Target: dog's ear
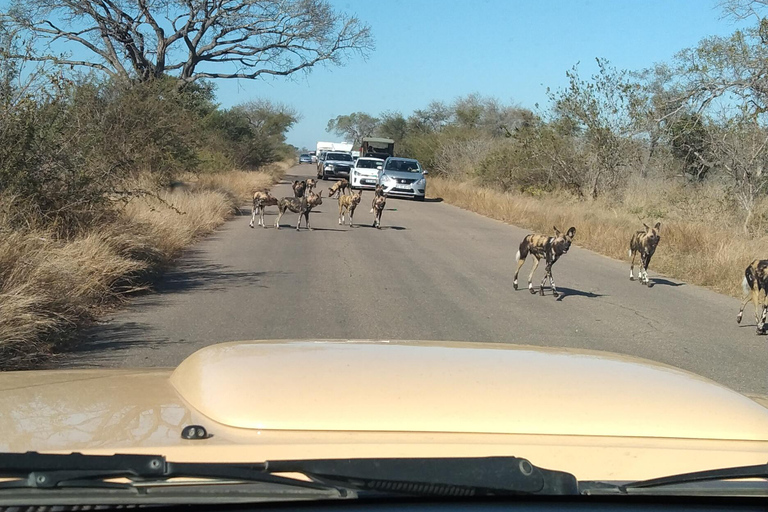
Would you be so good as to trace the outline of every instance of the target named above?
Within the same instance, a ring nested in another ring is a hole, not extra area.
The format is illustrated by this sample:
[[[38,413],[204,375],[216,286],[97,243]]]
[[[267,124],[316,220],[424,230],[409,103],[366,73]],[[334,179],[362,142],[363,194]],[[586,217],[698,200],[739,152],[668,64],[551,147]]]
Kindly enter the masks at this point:
[[[562,234],[561,233],[556,226],[553,226],[553,227],[556,237],[558,237]]]
[[[644,229],[645,227],[646,232],[650,230],[650,227],[645,223],[643,223]]]
[[[657,222],[654,227],[656,230],[660,230],[661,223],[659,222]]]
[[[576,228],[574,227],[570,227],[567,232],[565,237],[572,238],[575,236]]]

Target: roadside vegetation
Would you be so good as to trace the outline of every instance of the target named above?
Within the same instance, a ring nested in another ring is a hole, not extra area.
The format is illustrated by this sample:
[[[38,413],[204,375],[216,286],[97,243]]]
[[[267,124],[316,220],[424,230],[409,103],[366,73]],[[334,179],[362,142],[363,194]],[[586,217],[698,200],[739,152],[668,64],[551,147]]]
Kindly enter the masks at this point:
[[[271,186],[295,159],[297,149],[285,143],[285,133],[300,117],[289,107],[262,99],[223,109],[217,102],[212,79],[235,78],[248,79],[306,71],[318,63],[342,64],[350,52],[365,52],[371,44],[368,28],[354,19],[336,13],[323,0],[225,1],[212,6],[203,0],[192,0],[183,4],[118,4],[76,0],[62,2],[14,1],[0,16],[0,368],[24,368],[73,341],[76,331],[130,295],[150,287],[153,278],[189,245],[237,212],[255,190]],[[175,8],[176,32],[158,29],[160,20],[169,14]]]
[[[673,60],[642,71],[619,70],[599,58],[594,75],[584,78],[577,67],[567,71],[568,85],[562,89],[549,91],[548,103],[533,111],[477,94],[461,97],[450,103],[435,101],[405,117],[401,112],[368,113],[356,112],[330,120],[328,128],[352,140],[371,135],[394,138],[397,155],[417,158],[431,173],[427,193],[472,211],[541,232],[551,233],[553,227],[577,226],[575,243],[612,257],[626,260],[630,234],[658,221],[662,224],[660,244],[650,269],[739,297],[744,269],[754,258],[768,258],[768,92],[764,78],[768,72],[768,9],[763,2],[733,0],[722,3],[725,14],[746,26],[728,37],[709,37],[695,47],[680,51]],[[511,259],[519,240],[510,240]]]

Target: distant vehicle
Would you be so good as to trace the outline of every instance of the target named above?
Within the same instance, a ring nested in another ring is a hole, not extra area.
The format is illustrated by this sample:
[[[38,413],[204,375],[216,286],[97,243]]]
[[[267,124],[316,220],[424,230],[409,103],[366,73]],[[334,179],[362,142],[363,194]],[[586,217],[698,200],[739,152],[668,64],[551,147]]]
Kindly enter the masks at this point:
[[[311,163],[312,161],[311,156],[308,154],[301,154],[299,158],[299,163]]]
[[[321,167],[319,166],[317,177],[324,180],[332,178],[349,178],[354,161],[350,152],[344,152],[330,151],[325,154]]]
[[[378,182],[378,172],[383,168],[384,160],[375,158],[363,157],[359,157],[356,161],[349,178],[351,189],[375,189]]]
[[[398,196],[411,197],[415,200],[421,201],[425,200],[426,182],[427,171],[415,159],[396,157],[389,157],[384,163],[383,168],[378,175],[378,182],[384,186],[387,194],[393,196]]]
[[[317,161],[317,156],[315,151],[314,151],[309,152],[309,153],[311,160],[312,163],[316,163]]]
[[[362,138],[362,142],[360,150],[361,156],[383,159],[394,156],[394,149],[395,141],[391,139],[371,137]]]

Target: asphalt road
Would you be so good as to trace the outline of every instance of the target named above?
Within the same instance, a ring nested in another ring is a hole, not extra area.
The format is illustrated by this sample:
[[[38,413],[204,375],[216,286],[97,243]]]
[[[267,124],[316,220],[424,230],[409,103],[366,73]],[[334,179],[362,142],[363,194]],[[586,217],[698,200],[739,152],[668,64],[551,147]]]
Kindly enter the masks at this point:
[[[521,270],[521,291],[511,287],[517,246],[527,231],[437,201],[421,203],[390,198],[382,218],[383,230],[371,229],[370,203],[373,192],[365,192],[355,220],[364,225],[352,228],[338,225],[336,201],[327,199],[310,217],[314,231],[295,231],[296,214],[284,215],[281,230],[272,229],[276,208],[267,209],[267,229],[249,229],[249,209],[188,251],[175,269],[167,273],[155,292],[133,299],[131,304],[85,334],[81,350],[54,359],[56,367],[112,367],[175,366],[195,350],[216,342],[256,339],[414,339],[482,341],[596,349],[639,356],[692,371],[747,394],[768,394],[768,338],[755,336],[751,304],[745,312],[745,324],[735,324],[739,301],[649,272],[654,285],[650,289],[628,279],[628,263],[610,259],[578,247],[578,232],[572,249],[553,267],[561,298],[532,296],[525,288],[530,261]],[[289,181],[314,174],[314,164],[295,167],[274,192],[278,197],[291,195]],[[540,282],[544,270],[541,264],[533,281]]]

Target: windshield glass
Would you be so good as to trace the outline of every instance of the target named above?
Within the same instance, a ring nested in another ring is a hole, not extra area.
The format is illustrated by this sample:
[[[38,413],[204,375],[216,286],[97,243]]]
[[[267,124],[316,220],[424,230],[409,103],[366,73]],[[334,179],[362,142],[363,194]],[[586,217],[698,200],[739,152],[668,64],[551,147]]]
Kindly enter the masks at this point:
[[[358,159],[356,165],[357,168],[375,169],[382,166],[383,162],[382,161],[363,159]]]
[[[391,159],[386,162],[385,170],[389,171],[406,172],[419,172],[420,170],[418,163],[414,161],[400,160],[395,160]]]
[[[537,456],[531,464],[593,478],[632,481],[720,467],[764,464],[768,446],[768,0],[514,1],[185,0],[181,1],[9,0],[0,5],[0,371],[0,452],[146,453],[239,464],[266,457],[305,459],[411,456]],[[199,440],[184,435],[202,426]]]

